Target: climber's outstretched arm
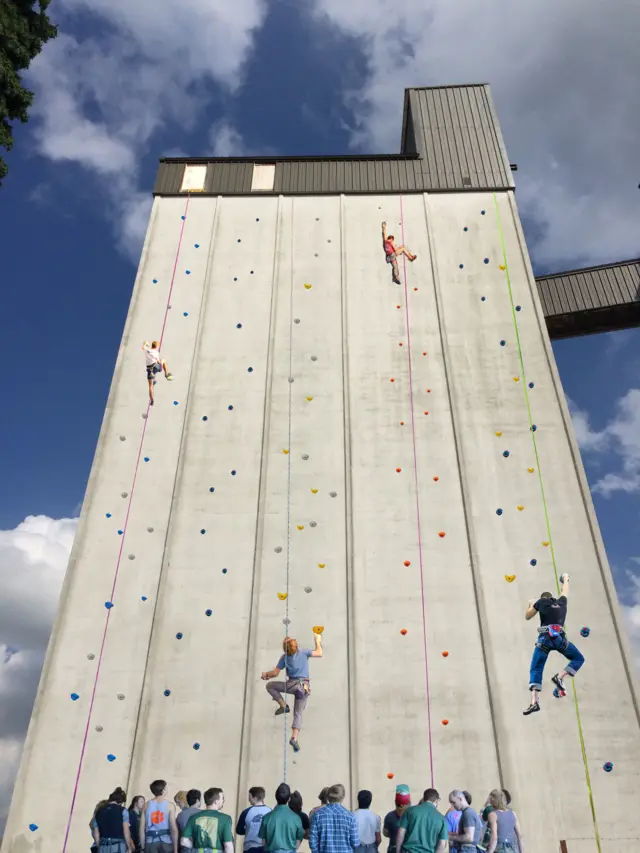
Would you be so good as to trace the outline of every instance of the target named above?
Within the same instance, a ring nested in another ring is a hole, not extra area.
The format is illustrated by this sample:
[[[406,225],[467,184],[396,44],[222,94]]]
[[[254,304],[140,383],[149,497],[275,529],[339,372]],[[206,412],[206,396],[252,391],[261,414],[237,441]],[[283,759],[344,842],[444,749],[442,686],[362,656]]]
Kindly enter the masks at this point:
[[[318,658],[323,656],[322,642],[322,638],[320,634],[315,634],[315,648],[310,657]]]

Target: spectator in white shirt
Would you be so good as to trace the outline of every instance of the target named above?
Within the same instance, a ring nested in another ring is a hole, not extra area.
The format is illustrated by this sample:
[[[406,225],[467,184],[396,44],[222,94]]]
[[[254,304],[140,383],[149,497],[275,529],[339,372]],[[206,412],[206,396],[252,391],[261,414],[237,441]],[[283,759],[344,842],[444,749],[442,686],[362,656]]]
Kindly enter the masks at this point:
[[[381,842],[381,818],[370,809],[372,798],[372,793],[367,790],[363,790],[358,793],[358,808],[354,813],[358,830],[358,836],[361,844],[356,848],[355,853],[376,853]]]
[[[145,353],[146,368],[149,391],[150,405],[154,405],[154,398],[153,387],[155,383],[155,375],[163,371],[167,380],[172,380],[173,376],[168,370],[167,365],[165,360],[161,358],[159,351],[159,341],[150,342],[144,341],[142,348]]]

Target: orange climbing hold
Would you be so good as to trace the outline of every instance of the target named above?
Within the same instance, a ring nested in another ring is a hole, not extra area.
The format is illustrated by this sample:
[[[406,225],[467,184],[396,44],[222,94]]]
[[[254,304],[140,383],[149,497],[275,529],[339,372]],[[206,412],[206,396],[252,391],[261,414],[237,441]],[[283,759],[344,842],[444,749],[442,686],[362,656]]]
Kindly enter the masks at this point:
[[[401,305],[398,305],[396,306],[398,310],[399,309],[401,308]]]
[[[397,473],[400,473],[402,469],[401,468],[397,468],[395,469]]]
[[[429,413],[428,411],[424,411],[424,415],[428,415]]]
[[[388,380],[392,383],[395,382],[395,378],[390,378],[390,380]]]
[[[404,562],[404,566],[407,567],[409,567],[411,565],[410,561],[406,560]]]
[[[505,579],[508,583],[512,583],[516,578],[516,575],[504,575]]]
[[[407,634],[407,629],[404,629],[404,628],[400,630],[401,635],[404,636]]]
[[[399,346],[403,346],[403,342],[399,342],[398,346],[399,344]]]
[[[444,719],[440,722],[442,722],[442,725],[447,726],[449,724],[449,720],[448,719]]]
[[[434,476],[433,479],[436,482],[440,481],[439,480],[439,476]]]
[[[405,423],[404,421],[400,421],[400,425],[404,425]]]
[[[425,351],[421,354],[424,356],[428,355],[427,354],[427,352]]]
[[[449,652],[445,650],[445,651],[442,652],[442,656],[446,658],[447,657],[449,656]]]
[[[393,779],[395,775],[394,773],[387,773],[387,778],[389,779]]]
[[[418,288],[416,287],[414,287],[414,291],[418,291]]]
[[[427,393],[431,393],[431,389],[429,388],[427,388],[426,391]]]
[[[440,531],[438,534],[440,538],[444,538],[446,534],[445,533],[444,531]]]

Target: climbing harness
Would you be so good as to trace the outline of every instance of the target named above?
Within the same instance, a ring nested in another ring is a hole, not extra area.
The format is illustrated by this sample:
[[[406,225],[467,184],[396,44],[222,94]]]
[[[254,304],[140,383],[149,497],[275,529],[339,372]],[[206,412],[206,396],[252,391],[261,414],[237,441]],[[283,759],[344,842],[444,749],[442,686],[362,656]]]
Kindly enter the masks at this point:
[[[493,197],[509,299],[511,307],[519,362],[521,370],[522,386],[524,393],[531,436],[537,468],[542,503],[557,593],[560,593],[560,583],[553,543],[549,514],[536,439],[536,428],[533,422],[530,400],[518,324],[516,307],[514,300],[506,249],[496,192]],[[594,831],[598,852],[602,851],[586,749],[576,686],[572,678],[572,689],[579,737]]]
[[[428,742],[431,786],[434,786],[434,770],[429,675],[424,574],[424,565],[422,544],[417,451],[414,404],[413,375],[411,335],[409,312],[409,298],[407,282],[407,259],[403,254],[403,269],[407,346],[411,419],[413,454],[413,465],[416,513],[420,576],[423,640],[423,645],[425,669],[425,683],[427,714]],[[404,223],[402,195],[399,198],[400,208],[402,244],[405,243]]]
[[[107,611],[98,660],[83,739],[63,845],[62,853],[66,853],[71,825],[75,807],[91,721],[110,620],[111,614],[127,531],[137,478],[148,422],[150,406],[149,400],[142,431],[131,487],[129,491],[127,507],[121,540],[116,563]],[[188,193],[181,227],[170,285],[166,303],[164,316],[158,349],[161,349],[167,321],[171,297],[174,285],[190,200]],[[115,756],[108,756],[110,760],[115,760]]]

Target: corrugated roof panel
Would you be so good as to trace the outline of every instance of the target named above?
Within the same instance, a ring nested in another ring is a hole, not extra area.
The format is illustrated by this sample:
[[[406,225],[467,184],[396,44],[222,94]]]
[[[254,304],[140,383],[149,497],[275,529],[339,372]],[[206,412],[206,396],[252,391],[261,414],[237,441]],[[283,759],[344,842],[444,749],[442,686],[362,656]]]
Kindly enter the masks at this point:
[[[640,260],[570,271],[565,273],[538,277],[537,283],[546,316],[597,310],[633,303],[640,303]]]

